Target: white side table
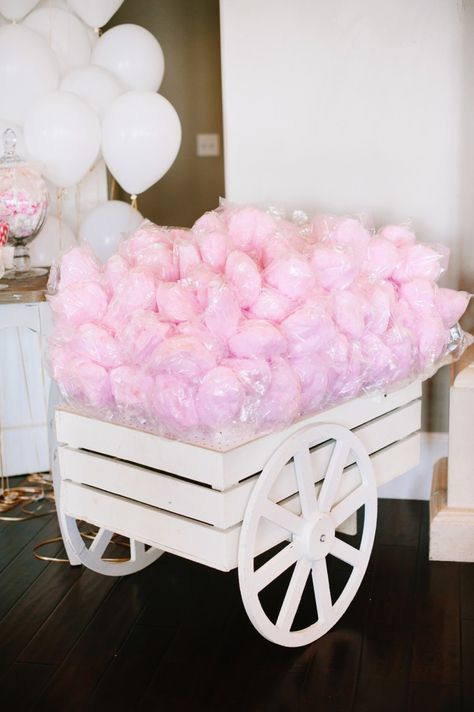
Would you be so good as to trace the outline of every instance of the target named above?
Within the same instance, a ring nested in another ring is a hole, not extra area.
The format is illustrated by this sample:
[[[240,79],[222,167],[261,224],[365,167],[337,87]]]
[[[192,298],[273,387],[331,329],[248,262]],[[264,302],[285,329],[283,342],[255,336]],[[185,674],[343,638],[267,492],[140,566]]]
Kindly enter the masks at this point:
[[[7,289],[0,290],[0,465],[3,476],[12,476],[35,472],[48,471],[50,467],[47,420],[50,380],[46,369],[44,356],[47,336],[50,329],[50,308],[45,299],[47,276],[31,280],[10,282]]]

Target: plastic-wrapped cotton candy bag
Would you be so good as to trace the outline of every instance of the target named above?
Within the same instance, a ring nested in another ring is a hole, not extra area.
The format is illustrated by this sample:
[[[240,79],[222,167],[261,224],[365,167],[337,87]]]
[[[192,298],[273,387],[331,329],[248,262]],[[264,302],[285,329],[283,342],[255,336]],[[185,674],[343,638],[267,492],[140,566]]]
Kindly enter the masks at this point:
[[[369,392],[391,390],[413,379],[429,377],[447,358],[460,354],[468,339],[457,323],[468,305],[470,294],[438,286],[438,279],[447,266],[447,249],[417,242],[413,231],[402,225],[387,225],[376,231],[357,218],[321,215],[310,218],[298,210],[288,220],[281,211],[226,204],[202,216],[190,230],[160,227],[146,221],[103,266],[86,247],[77,248],[64,255],[51,304],[56,319],[50,352],[52,371],[67,404],[89,414],[211,447],[224,448],[288,424],[297,419]]]

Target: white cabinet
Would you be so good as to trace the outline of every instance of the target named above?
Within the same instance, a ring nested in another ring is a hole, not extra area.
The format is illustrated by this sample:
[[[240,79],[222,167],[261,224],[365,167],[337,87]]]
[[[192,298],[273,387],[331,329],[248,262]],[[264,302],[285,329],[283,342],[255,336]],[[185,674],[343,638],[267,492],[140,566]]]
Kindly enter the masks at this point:
[[[49,470],[47,411],[49,380],[44,355],[50,320],[50,307],[45,301],[20,303],[0,303],[0,458],[1,472],[5,477]]]

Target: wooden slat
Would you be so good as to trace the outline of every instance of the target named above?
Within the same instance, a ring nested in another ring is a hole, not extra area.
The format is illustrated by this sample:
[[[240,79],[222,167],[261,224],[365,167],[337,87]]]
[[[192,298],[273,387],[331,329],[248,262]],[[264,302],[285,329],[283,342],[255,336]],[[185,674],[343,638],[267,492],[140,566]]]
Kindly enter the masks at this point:
[[[225,457],[223,474],[225,487],[229,487],[246,477],[261,470],[278,445],[299,429],[307,425],[319,423],[336,423],[351,429],[356,428],[367,422],[417,399],[421,397],[421,382],[417,381],[388,395],[377,395],[358,398],[308,418],[296,422],[281,432],[274,433],[250,442],[232,450]]]
[[[227,491],[221,492],[159,472],[150,470],[108,457],[61,446],[58,450],[61,477],[106,491],[171,512],[179,514],[226,529],[242,521],[247,502],[258,475],[248,479]],[[419,428],[421,416],[421,401],[418,400],[369,422],[355,431],[370,454],[408,436]],[[285,499],[296,491],[296,484],[292,466],[288,465],[281,475],[273,493],[275,500]],[[315,482],[319,481],[325,471],[332,449],[332,442],[314,450],[311,456]]]
[[[63,484],[62,493],[64,511],[72,516],[106,528],[150,545],[185,557],[224,571],[236,568],[240,525],[224,530],[156,509],[152,507],[66,480]],[[399,475],[416,464],[419,459],[420,437],[418,433],[375,454],[372,459],[376,480],[379,485]],[[282,530],[266,521],[262,526],[258,552],[262,552],[283,540]],[[352,491],[358,482],[358,471],[348,467],[344,482],[344,489],[339,495]],[[294,497],[287,502],[286,507],[298,509],[298,498]]]
[[[75,448],[81,448],[178,475],[190,478],[221,489],[222,479],[222,455],[216,451],[171,440],[143,431],[83,416],[60,408],[56,412],[57,441]]]
[[[175,441],[136,429],[99,420],[75,413],[64,408],[58,408],[56,417],[58,442],[77,449],[84,449],[171,473],[210,485],[221,490],[228,488],[244,478],[260,471],[272,453],[280,443],[300,428],[313,423],[340,423],[352,429],[366,422],[419,398],[421,394],[421,382],[415,382],[386,396],[379,395],[355,399],[337,407],[298,421],[284,430],[266,435],[224,452],[179,441]]]
[[[223,570],[229,570],[226,546],[228,533],[217,528],[176,515],[164,512],[143,504],[68,481],[64,481],[62,487],[62,505],[66,514],[102,527],[144,543]]]

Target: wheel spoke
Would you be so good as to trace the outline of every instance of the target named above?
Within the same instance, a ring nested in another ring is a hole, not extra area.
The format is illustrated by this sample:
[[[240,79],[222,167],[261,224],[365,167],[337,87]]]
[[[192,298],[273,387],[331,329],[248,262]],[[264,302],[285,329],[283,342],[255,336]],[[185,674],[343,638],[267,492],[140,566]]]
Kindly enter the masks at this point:
[[[324,622],[330,615],[332,608],[332,602],[328,574],[326,561],[326,557],[315,561],[312,566],[312,575],[313,585],[318,615],[318,622]]]
[[[310,565],[306,557],[298,560],[295,568],[277,619],[276,626],[288,631],[290,630],[300,603],[301,599],[308,577],[310,569]]]
[[[95,554],[99,559],[101,558],[110,542],[110,541],[114,533],[104,528],[100,528],[95,537],[89,549],[90,552]]]
[[[138,561],[136,560],[145,553],[145,546],[144,544],[133,539],[130,539],[130,561]]]
[[[315,490],[313,470],[311,460],[310,450],[306,448],[295,453],[294,458],[294,464],[300,496],[302,513],[305,518],[310,518],[315,515],[318,509]]]
[[[267,499],[262,507],[262,516],[291,533],[296,534],[301,534],[304,526],[304,521],[301,517],[282,506],[275,503]]]
[[[262,590],[289,568],[298,558],[300,554],[300,547],[291,542],[268,561],[255,571],[256,588],[258,593]]]
[[[361,551],[349,545],[336,537],[332,546],[330,553],[337,558],[349,564],[354,567],[358,566],[362,562]]]
[[[331,511],[331,515],[334,521],[336,528],[345,521],[362,506],[367,502],[368,496],[367,488],[363,485],[360,486],[334,506]]]
[[[339,440],[335,444],[320,492],[318,501],[319,509],[323,512],[329,512],[335,500],[339,487],[343,471],[347,461],[350,448],[346,442]]]

